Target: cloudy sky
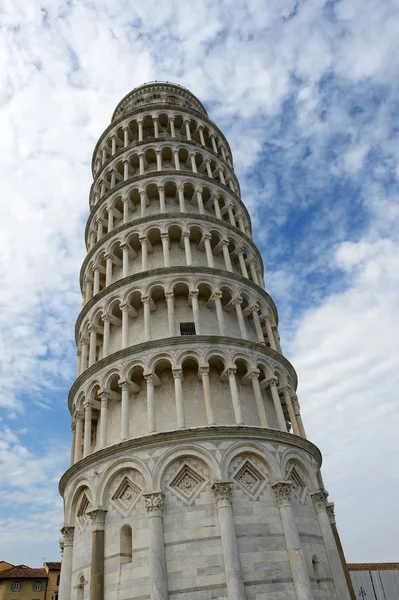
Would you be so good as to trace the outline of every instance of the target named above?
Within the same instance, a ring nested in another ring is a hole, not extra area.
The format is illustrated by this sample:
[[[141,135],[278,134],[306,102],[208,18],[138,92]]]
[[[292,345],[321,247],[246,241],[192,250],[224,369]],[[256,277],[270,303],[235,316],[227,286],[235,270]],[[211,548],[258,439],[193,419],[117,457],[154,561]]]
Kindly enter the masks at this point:
[[[76,372],[76,350],[73,339],[74,324],[81,302],[77,273],[84,256],[83,233],[88,211],[91,152],[119,100],[135,86],[150,80],[170,80],[188,87],[202,100],[231,143],[244,200],[252,214],[255,240],[264,256],[266,285],[279,307],[283,349],[299,373],[298,392],[308,436],[323,450],[325,483],[336,506],[337,519],[348,561],[397,561],[399,472],[398,468],[399,310],[398,197],[399,193],[398,96],[399,54],[397,50],[399,5],[397,0],[153,0],[3,0],[0,9],[0,282],[0,559],[39,566],[43,559],[59,560],[58,536],[63,506],[57,491],[58,479],[69,463],[70,421],[65,399]]]

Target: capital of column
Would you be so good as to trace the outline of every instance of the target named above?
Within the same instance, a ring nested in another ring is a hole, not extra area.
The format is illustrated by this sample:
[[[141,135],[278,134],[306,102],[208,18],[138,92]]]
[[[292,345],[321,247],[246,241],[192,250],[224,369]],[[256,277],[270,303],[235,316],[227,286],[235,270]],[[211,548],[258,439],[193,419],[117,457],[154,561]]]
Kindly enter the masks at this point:
[[[290,387],[288,386],[284,386],[280,388],[279,387],[279,392],[280,392],[284,395],[290,395],[291,391]]]
[[[63,547],[73,545],[74,531],[74,527],[72,526],[68,526],[64,525],[61,529],[60,531],[64,539]]]
[[[198,371],[201,377],[205,375],[209,375],[209,365],[199,366],[199,371]]]
[[[83,337],[80,339],[80,343],[82,346],[87,345],[88,347],[89,343],[89,339],[85,337]]]
[[[199,291],[197,290],[192,290],[189,292],[190,298],[198,298]]]
[[[228,367],[226,370],[228,377],[235,376],[236,372],[237,372],[237,368],[235,366],[233,367]]]
[[[224,239],[221,240],[222,247],[223,246],[228,246],[229,244],[229,240],[224,238]]]
[[[203,236],[204,239],[207,240],[211,240],[212,237],[210,233],[205,233]]]
[[[328,496],[327,490],[321,489],[314,492],[310,494],[310,495],[312,499],[316,512],[322,512],[326,511],[326,503]]]
[[[231,303],[233,306],[240,305],[243,303],[243,298],[241,297],[237,297],[233,299],[232,298]]]
[[[132,307],[128,304],[126,303],[122,303],[118,305],[120,306],[119,307],[122,312],[128,312],[131,308]]]
[[[335,506],[333,502],[330,502],[326,504],[326,508],[327,512],[331,525],[335,525],[336,524],[335,513]]]
[[[94,274],[95,271],[99,271],[100,270],[100,266],[96,264],[93,264],[91,267]]]
[[[214,292],[213,294],[212,292],[211,299],[214,300],[221,299],[222,297],[222,293],[220,292]]]
[[[144,237],[139,237],[139,241],[141,245],[143,245],[147,244],[147,239],[144,235]]]
[[[87,509],[87,513],[91,519],[92,525],[92,531],[100,531],[104,530],[105,524],[105,519],[107,511],[106,509],[98,508]]]
[[[273,387],[273,386],[277,387],[279,382],[278,383],[278,379],[274,377],[273,377],[269,379],[268,378],[267,382],[269,386],[269,387]]]
[[[259,378],[260,373],[259,369],[253,369],[249,374],[249,378],[251,381],[256,380],[260,379]]]
[[[182,368],[174,368],[176,369],[172,369],[173,377],[176,379],[181,379],[182,377]]]
[[[155,491],[148,493],[143,493],[144,502],[148,517],[155,516],[162,516],[163,512],[164,502],[164,492],[160,491]]]
[[[74,419],[75,423],[79,421],[83,421],[84,417],[84,415],[83,411],[75,411],[74,415]]]
[[[83,403],[85,410],[93,407],[94,403],[93,400],[89,399],[86,399]]]
[[[101,316],[101,320],[104,322],[110,322],[112,317],[112,315],[108,313],[103,313]]]
[[[148,373],[143,373],[143,376],[146,381],[146,383],[153,382],[153,372],[146,372]]]
[[[293,407],[296,415],[299,415],[300,413],[300,407],[297,395],[295,394],[293,394],[291,398]]]
[[[166,292],[165,294],[165,298],[168,299],[174,299],[174,293],[172,292]]]
[[[183,231],[182,236],[183,234],[183,238],[188,238],[188,240],[190,236],[190,232],[188,231]]]
[[[128,380],[121,380],[123,381],[118,381],[119,386],[121,389],[122,390],[128,390],[131,388],[132,382]]]
[[[292,488],[293,484],[289,481],[277,481],[273,483],[272,482],[271,486],[275,494],[278,506],[282,506],[285,505],[290,504],[291,498]]]
[[[102,402],[107,400],[110,398],[111,394],[110,390],[105,389],[101,389],[98,393],[98,395],[100,398]]]
[[[259,310],[259,306],[256,304],[249,307],[249,309],[250,311],[254,313],[254,312],[258,313]]]
[[[164,186],[162,185],[163,186],[158,186],[158,191],[160,192],[164,192],[165,190]]]
[[[148,296],[141,296],[141,302],[144,304],[149,304],[150,302],[150,297]]]
[[[214,482],[211,489],[212,489],[217,507],[218,508],[227,507],[231,507],[232,503],[232,483],[228,481],[217,481],[219,482]]]
[[[162,241],[164,239],[168,240],[169,239],[169,235],[168,232],[163,232],[161,233],[161,237]]]
[[[63,557],[65,543],[63,539],[60,539],[59,541],[59,545],[61,557],[62,559]]]
[[[92,331],[96,332],[98,330],[98,326],[93,323],[89,323],[88,328],[89,332],[91,333]]]

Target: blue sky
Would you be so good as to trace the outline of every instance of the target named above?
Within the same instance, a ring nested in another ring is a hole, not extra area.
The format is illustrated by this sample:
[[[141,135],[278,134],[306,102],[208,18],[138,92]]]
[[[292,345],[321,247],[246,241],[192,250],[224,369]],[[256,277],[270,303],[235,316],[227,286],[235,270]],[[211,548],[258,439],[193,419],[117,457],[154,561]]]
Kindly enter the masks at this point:
[[[81,302],[77,276],[84,256],[83,233],[88,211],[91,154],[118,101],[133,87],[150,80],[170,80],[188,87],[205,103],[212,119],[223,129],[231,144],[244,199],[253,218],[254,236],[264,257],[266,286],[278,305],[283,349],[299,373],[299,396],[308,436],[323,450],[325,483],[336,506],[337,519],[348,561],[397,561],[398,522],[395,518],[399,483],[394,461],[398,450],[399,253],[398,248],[399,147],[398,142],[399,93],[398,4],[396,0],[291,1],[221,0],[129,2],[125,0],[74,1],[56,0],[5,0],[0,8],[0,157],[1,187],[0,262],[0,559],[37,565],[58,558],[58,533],[62,520],[62,505],[56,482],[69,462],[70,422],[65,399],[75,374],[74,324]]]

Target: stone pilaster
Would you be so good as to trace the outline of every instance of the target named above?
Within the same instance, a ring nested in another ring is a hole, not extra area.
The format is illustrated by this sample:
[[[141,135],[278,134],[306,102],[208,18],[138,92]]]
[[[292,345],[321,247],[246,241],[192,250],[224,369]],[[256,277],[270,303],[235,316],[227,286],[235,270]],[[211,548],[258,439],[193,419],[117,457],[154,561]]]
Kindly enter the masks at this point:
[[[104,534],[106,510],[98,508],[95,508],[87,511],[92,523],[92,544],[90,570],[91,571],[90,586],[90,600],[104,600],[104,555],[105,551],[104,544]]]
[[[62,548],[63,558],[61,568],[59,592],[59,600],[71,600],[72,571],[73,551],[74,527],[64,525],[61,530],[63,537]]]
[[[168,589],[166,571],[163,524],[163,514],[164,494],[159,490],[148,492],[143,495],[149,523],[150,551],[150,569],[151,591],[151,600],[168,600]]]

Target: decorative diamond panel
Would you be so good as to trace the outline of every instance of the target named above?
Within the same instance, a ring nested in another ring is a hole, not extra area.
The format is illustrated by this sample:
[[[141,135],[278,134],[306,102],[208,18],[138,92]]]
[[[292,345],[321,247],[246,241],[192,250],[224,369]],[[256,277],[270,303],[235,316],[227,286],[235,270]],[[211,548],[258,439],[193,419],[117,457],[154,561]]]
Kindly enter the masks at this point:
[[[292,480],[292,489],[295,497],[303,504],[305,503],[308,491],[308,487],[305,479],[298,468],[298,467],[291,464],[288,468],[286,475],[287,479]]]
[[[243,463],[233,475],[233,478],[240,488],[248,494],[254,499],[258,497],[266,483],[266,478],[248,459]]]
[[[208,480],[192,466],[185,463],[179,470],[169,485],[167,486],[170,490],[187,504],[190,505],[198,496],[206,484]]]
[[[126,516],[134,506],[142,492],[142,488],[136,484],[129,478],[125,476],[116,490],[111,499],[113,503],[124,516]]]

